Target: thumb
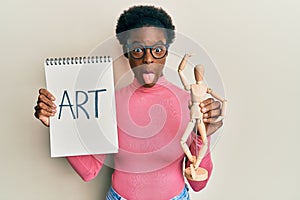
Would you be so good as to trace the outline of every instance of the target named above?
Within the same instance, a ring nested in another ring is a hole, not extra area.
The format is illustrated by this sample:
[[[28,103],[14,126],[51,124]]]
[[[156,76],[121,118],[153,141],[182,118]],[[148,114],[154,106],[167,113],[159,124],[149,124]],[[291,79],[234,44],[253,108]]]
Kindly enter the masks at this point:
[[[49,127],[50,123],[49,117],[40,117],[40,120],[45,126]]]

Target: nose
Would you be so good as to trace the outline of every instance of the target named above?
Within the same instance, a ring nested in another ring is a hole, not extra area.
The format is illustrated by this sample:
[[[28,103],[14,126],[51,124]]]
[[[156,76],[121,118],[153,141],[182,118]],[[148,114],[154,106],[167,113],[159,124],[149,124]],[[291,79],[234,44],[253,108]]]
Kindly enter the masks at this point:
[[[154,59],[150,51],[152,50],[148,48],[147,48],[145,52],[145,54],[143,58],[143,63],[145,64],[149,64],[154,62]]]

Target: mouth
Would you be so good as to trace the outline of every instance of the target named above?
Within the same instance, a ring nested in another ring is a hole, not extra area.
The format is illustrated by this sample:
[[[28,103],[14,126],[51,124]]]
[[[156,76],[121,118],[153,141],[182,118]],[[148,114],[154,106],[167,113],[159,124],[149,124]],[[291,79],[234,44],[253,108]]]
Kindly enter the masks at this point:
[[[145,84],[150,84],[154,82],[155,77],[155,73],[151,71],[144,71],[143,73],[142,71],[142,76]]]

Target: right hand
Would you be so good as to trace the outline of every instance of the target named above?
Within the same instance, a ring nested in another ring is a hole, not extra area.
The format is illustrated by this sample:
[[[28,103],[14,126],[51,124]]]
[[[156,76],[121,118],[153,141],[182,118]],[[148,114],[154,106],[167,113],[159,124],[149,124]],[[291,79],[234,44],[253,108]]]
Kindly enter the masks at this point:
[[[41,88],[39,91],[38,99],[37,104],[34,108],[35,110],[34,116],[41,121],[44,125],[49,127],[50,122],[49,121],[49,117],[54,116],[56,112],[56,108],[57,108],[54,102],[52,101],[55,101],[55,98],[47,89]]]

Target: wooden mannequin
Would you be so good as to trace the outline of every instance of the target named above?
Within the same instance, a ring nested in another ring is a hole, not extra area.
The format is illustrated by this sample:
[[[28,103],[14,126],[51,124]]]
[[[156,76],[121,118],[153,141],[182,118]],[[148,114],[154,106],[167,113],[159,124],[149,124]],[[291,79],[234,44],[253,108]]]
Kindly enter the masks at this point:
[[[187,63],[188,58],[192,55],[189,54],[185,54],[178,68],[178,72],[182,83],[186,91],[190,91],[191,96],[191,100],[189,101],[190,117],[190,121],[187,126],[186,130],[180,142],[183,150],[187,157],[191,161],[190,167],[185,169],[185,174],[186,178],[191,180],[198,181],[202,181],[208,179],[208,174],[207,170],[199,167],[202,160],[205,155],[208,148],[208,144],[205,125],[203,121],[203,114],[200,110],[200,103],[206,98],[206,94],[209,94],[217,99],[222,102],[222,107],[221,114],[215,121],[215,122],[219,121],[223,119],[225,114],[225,109],[227,101],[215,93],[209,88],[206,85],[203,81],[204,71],[204,67],[201,65],[196,65],[194,68],[194,74],[196,82],[195,84],[188,84],[187,80],[182,71],[183,71]],[[197,156],[197,157],[192,155],[187,144],[186,143],[189,136],[193,130],[195,126],[196,126],[200,133],[203,145]]]

